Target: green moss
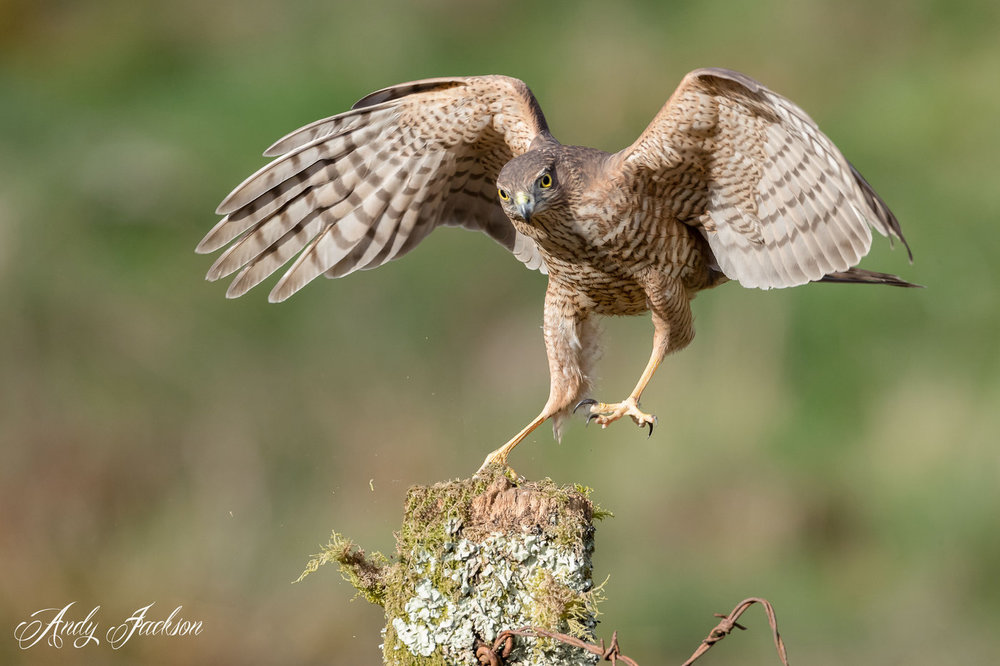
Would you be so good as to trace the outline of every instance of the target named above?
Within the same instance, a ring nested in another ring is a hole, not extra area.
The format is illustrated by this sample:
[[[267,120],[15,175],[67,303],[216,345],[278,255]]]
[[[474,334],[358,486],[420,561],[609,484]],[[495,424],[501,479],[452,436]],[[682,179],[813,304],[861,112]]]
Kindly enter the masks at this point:
[[[429,486],[415,486],[409,490],[405,504],[405,520],[397,539],[397,549],[402,557],[416,545],[423,549],[438,550],[450,537],[449,532],[454,532],[468,522],[472,498],[484,491],[494,477],[466,479],[456,480]]]
[[[560,582],[551,571],[544,569],[537,569],[530,583],[535,603],[529,610],[530,625],[547,628],[556,627],[567,620],[573,612],[573,608],[579,605],[581,593]]]
[[[376,551],[370,557],[351,540],[333,531],[327,545],[307,563],[306,568],[295,582],[300,582],[323,565],[333,562],[338,563],[341,576],[356,589],[358,594],[372,603],[385,606],[386,578],[389,570],[387,557]]]
[[[592,519],[598,521],[614,517],[614,513],[605,509],[596,503],[592,498],[593,488],[581,484],[574,484],[574,488],[576,492],[582,495],[590,501],[592,505]]]

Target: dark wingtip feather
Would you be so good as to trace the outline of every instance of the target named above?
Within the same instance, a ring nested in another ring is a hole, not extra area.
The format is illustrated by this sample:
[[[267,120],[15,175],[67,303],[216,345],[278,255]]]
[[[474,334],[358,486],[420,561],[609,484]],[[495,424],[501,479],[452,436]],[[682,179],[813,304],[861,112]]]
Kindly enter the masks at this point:
[[[816,281],[819,282],[848,283],[871,284],[883,284],[893,286],[911,288],[924,288],[924,286],[908,282],[894,275],[856,268],[851,268],[846,271],[831,273]]]
[[[726,79],[737,83],[753,93],[759,93],[767,90],[760,82],[745,74],[730,69],[718,67],[707,67],[697,69],[689,72],[688,77],[704,77],[708,76],[718,78]]]
[[[894,236],[900,240],[906,249],[910,263],[913,263],[913,254],[908,243],[903,235],[899,221],[883,199],[878,195],[867,181],[852,164],[848,163],[853,175],[869,206],[886,226],[890,234],[890,242]]]
[[[390,101],[414,94],[431,90],[447,88],[465,84],[463,80],[455,78],[441,77],[416,81],[394,85],[371,93],[356,102],[351,108],[356,110]]]

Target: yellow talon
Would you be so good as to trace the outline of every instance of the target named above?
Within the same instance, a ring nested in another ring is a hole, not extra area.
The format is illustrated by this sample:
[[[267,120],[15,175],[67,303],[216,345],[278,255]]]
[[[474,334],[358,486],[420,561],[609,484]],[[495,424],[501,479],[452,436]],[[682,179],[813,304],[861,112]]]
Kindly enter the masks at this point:
[[[635,423],[641,427],[648,426],[650,437],[654,426],[657,422],[657,418],[653,415],[640,411],[637,402],[634,398],[630,397],[619,403],[602,403],[589,399],[580,402],[577,406],[589,405],[588,425],[592,420],[605,428],[612,423],[627,415],[631,417]]]

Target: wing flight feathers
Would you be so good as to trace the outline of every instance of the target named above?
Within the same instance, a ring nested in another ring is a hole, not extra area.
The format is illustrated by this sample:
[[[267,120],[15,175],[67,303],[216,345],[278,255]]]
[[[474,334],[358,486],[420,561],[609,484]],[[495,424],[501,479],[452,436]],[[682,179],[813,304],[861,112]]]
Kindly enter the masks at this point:
[[[300,253],[270,295],[271,300],[283,300],[322,273],[335,278],[363,268],[372,268],[403,255],[439,225],[449,225],[484,231],[531,268],[545,269],[535,243],[517,233],[495,199],[495,180],[504,163],[527,150],[534,137],[548,129],[536,100],[523,82],[505,76],[430,79],[392,86],[364,97],[350,111],[306,125],[275,142],[264,155],[277,157],[238,185],[217,209],[224,217],[196,247],[201,254],[226,248],[206,276],[213,281],[240,271],[226,295],[239,297]]]
[[[700,229],[710,246],[722,273],[748,287],[770,288],[794,286],[846,271],[870,250],[872,229],[906,243],[898,222],[885,203],[802,109],[749,77],[733,71],[712,68],[690,72],[637,141],[618,155],[623,170],[642,185],[643,195],[667,202],[675,218]]]

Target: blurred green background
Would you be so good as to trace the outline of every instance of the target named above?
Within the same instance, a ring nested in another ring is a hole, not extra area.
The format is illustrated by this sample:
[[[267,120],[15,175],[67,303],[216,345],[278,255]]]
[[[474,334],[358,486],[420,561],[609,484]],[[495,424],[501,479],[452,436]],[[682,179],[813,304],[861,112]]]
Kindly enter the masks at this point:
[[[0,1],[0,548],[0,663],[379,663],[380,610],[357,600],[333,569],[290,585],[333,527],[369,548],[390,552],[407,486],[465,476],[540,409],[549,388],[540,325],[544,281],[486,238],[459,230],[440,230],[402,261],[335,282],[319,280],[281,306],[266,303],[267,285],[234,302],[202,277],[213,259],[192,253],[224,194],[264,162],[259,152],[288,130],[340,111],[370,91],[396,82],[449,74],[506,73],[530,83],[560,141],[616,150],[633,141],[689,69],[719,64],[746,72],[804,106],[893,207],[915,252],[915,264],[881,238],[863,265],[927,285],[926,291],[822,285],[765,293],[727,285],[695,300],[698,334],[693,346],[664,363],[643,401],[661,421],[651,440],[626,422],[602,432],[574,420],[558,445],[546,425],[516,451],[511,463],[525,476],[588,484],[616,517],[599,525],[595,576],[610,576],[601,634],[619,630],[625,652],[645,666],[681,662],[715,623],[711,615],[755,594],[773,601],[793,663],[1000,664],[1000,284],[996,263],[1000,253],[1000,5],[994,2],[576,2],[314,2],[174,0],[168,3]],[[135,638],[117,653],[108,647],[17,650],[12,629],[32,612],[73,602],[77,620],[97,604],[103,629],[151,602],[157,620],[181,604],[183,617],[205,623],[198,638]],[[598,396],[618,400],[630,390],[647,357],[652,325],[642,317],[608,321]],[[705,664],[776,663],[763,615],[751,610],[749,631],[715,648]]]

